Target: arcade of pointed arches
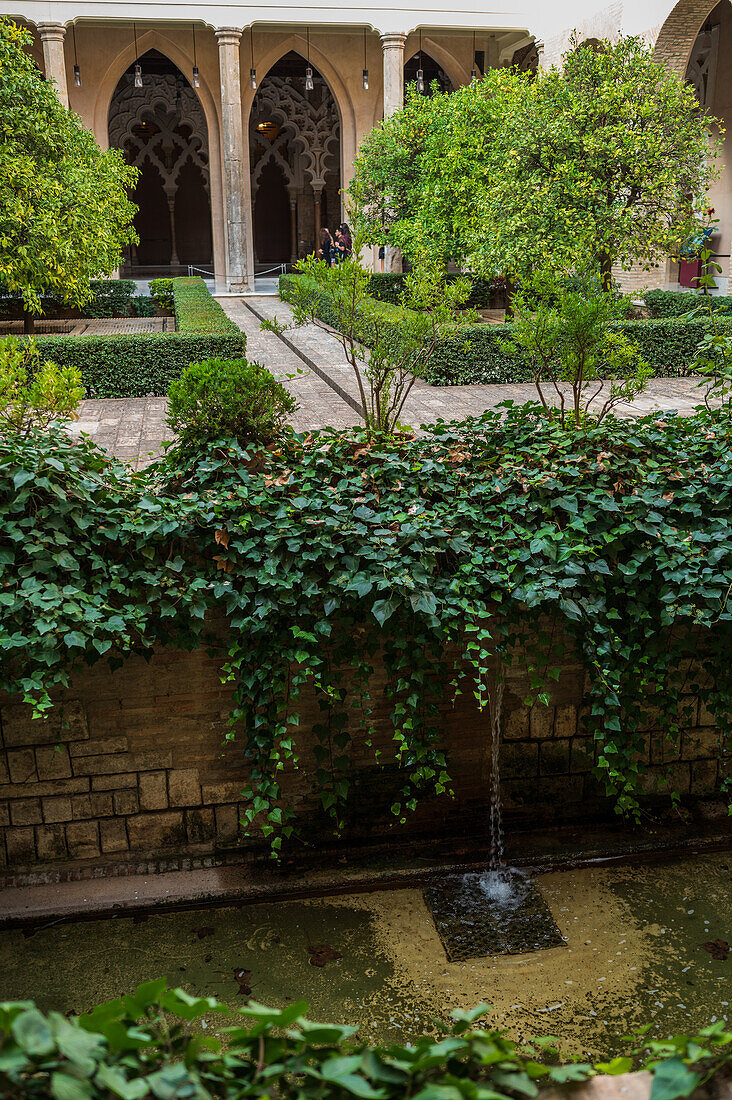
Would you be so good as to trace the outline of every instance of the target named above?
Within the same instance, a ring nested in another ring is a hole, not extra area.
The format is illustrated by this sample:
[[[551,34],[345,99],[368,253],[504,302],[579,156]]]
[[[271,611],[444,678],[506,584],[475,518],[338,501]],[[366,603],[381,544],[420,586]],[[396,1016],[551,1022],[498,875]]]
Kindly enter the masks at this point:
[[[110,144],[124,150],[127,160],[141,171],[134,198],[140,208],[135,224],[141,242],[128,253],[124,274],[144,274],[191,265],[207,269],[213,265],[209,139],[205,114],[197,93],[178,67],[161,50],[151,49],[139,57],[146,75],[142,88],[135,87],[132,64],[119,79],[109,104],[108,135]],[[288,51],[269,69],[256,90],[249,115],[250,186],[253,218],[255,270],[292,262],[314,250],[321,226],[335,226],[342,218],[342,125],[340,107],[327,80],[313,64],[313,89],[304,90],[306,59],[295,50]],[[455,85],[444,68],[424,49],[414,52],[404,64],[404,85],[416,82],[418,69],[423,70],[426,95],[435,87],[449,93]]]
[[[334,226],[343,218],[342,191],[348,184],[360,138],[381,115],[382,53],[384,89],[389,72],[390,110],[398,104],[396,56],[401,38],[403,82],[411,83],[422,70],[426,95],[434,85],[446,92],[468,81],[470,72],[507,64],[534,70],[541,61],[541,46],[528,31],[479,32],[478,37],[465,32],[382,35],[367,27],[330,40],[320,27],[309,40],[302,29],[264,33],[258,43],[259,87],[250,91],[246,77],[251,31],[216,29],[201,22],[140,29],[133,47],[130,25],[81,21],[72,28],[59,23],[28,24],[37,36],[32,52],[39,66],[56,81],[61,96],[92,127],[99,140],[120,147],[141,173],[135,196],[141,208],[136,222],[141,242],[128,258],[130,271],[192,265],[216,270],[219,285],[240,286],[256,268],[296,259],[314,248],[320,225]],[[732,120],[732,12],[727,1],[679,0],[658,30],[648,31],[658,57],[692,84],[702,106],[721,121],[729,134]],[[714,246],[724,262],[732,249],[732,198],[725,171],[711,197],[720,228]],[[232,91],[242,103],[241,171],[233,188],[229,161]],[[586,35],[620,33],[597,17],[587,18]],[[78,38],[85,87],[70,85]],[[361,99],[360,70],[368,55],[373,88]],[[136,89],[132,69],[138,53],[144,69],[144,86]],[[238,215],[244,224],[244,250],[231,236]],[[201,82],[191,80],[198,34]],[[659,275],[670,287],[679,281],[671,264]],[[306,59],[312,63],[313,88],[304,88]],[[559,39],[548,44],[548,57],[557,53]],[[332,44],[338,44],[338,62],[334,64]],[[728,289],[725,270],[718,289]],[[236,74],[226,90],[227,71]],[[241,216],[235,213],[237,191]]]

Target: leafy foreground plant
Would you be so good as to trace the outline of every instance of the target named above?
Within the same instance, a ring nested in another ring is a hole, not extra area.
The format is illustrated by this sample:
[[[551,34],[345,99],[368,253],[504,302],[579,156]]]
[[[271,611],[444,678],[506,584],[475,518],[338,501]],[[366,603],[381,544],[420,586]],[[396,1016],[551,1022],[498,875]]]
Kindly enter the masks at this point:
[[[449,1027],[437,1022],[443,1038],[421,1037],[413,1045],[365,1046],[355,1038],[357,1027],[315,1023],[306,1019],[307,1003],[302,1000],[279,1011],[253,1002],[235,1011],[211,998],[195,998],[181,989],[169,990],[163,979],[142,984],[132,995],[100,1005],[84,1016],[68,1019],[55,1011],[44,1015],[30,1002],[0,1003],[0,1087],[6,1100],[52,1097],[56,1100],[141,1100],[146,1097],[168,1100],[257,1097],[333,1100],[354,1096],[370,1100],[411,1097],[416,1100],[497,1100],[537,1096],[540,1083],[559,1085],[585,1080],[596,1072],[619,1074],[644,1063],[655,1073],[651,1100],[677,1100],[732,1063],[731,1037],[718,1022],[693,1037],[678,1036],[668,1042],[643,1045],[630,1057],[618,1057],[607,1063],[546,1064],[558,1060],[554,1039],[537,1039],[520,1047],[500,1031],[474,1027],[489,1007],[453,1011]],[[190,1029],[193,1022],[212,1015],[235,1020],[239,1025],[224,1028],[225,1048],[217,1038]]]
[[[638,347],[622,333],[613,330],[612,323],[624,315],[627,307],[602,290],[598,279],[588,276],[577,280],[577,289],[564,289],[553,279],[536,279],[514,299],[515,321],[508,346],[521,361],[529,366],[540,401],[548,413],[551,407],[546,395],[556,395],[556,409],[550,414],[558,416],[563,426],[574,424],[578,428],[592,416],[601,422],[618,403],[630,401],[643,391],[652,372],[641,356]]]
[[[596,745],[596,772],[619,812],[638,815],[645,797],[644,768],[650,737],[675,739],[688,724],[687,700],[699,695],[716,720],[719,757],[729,752],[732,726],[732,528],[729,499],[732,476],[732,430],[728,416],[704,411],[693,417],[604,422],[567,432],[538,406],[506,407],[461,424],[434,424],[421,435],[372,440],[362,431],[289,435],[266,452],[225,441],[177,449],[139,475],[109,458],[88,440],[75,444],[60,430],[0,443],[0,689],[20,694],[41,712],[62,696],[75,669],[104,657],[115,667],[130,653],[150,654],[154,646],[215,647],[233,694],[229,738],[240,746],[242,769],[249,769],[245,833],[265,836],[275,854],[293,835],[307,843],[321,823],[308,811],[302,831],[288,791],[303,737],[318,739],[312,788],[337,832],[343,829],[351,791],[352,758],[379,730],[385,749],[377,759],[393,792],[392,813],[399,822],[425,797],[450,792],[450,777],[442,740],[443,716],[457,690],[470,691],[483,706],[495,682],[496,661],[527,670],[531,702],[542,704],[566,659],[579,660],[587,671],[586,726]],[[317,697],[321,720],[306,730],[299,729],[300,700],[307,687]],[[208,636],[205,614],[227,616],[227,632]]]
[[[41,296],[52,294],[69,305],[81,307],[93,297],[92,281],[103,275],[112,275],[121,262],[124,245],[138,241],[132,222],[138,208],[130,201],[140,171],[125,163],[123,152],[114,148],[102,151],[91,131],[60,102],[52,81],[44,78],[30,55],[33,38],[28,31],[2,16],[0,23],[0,262],[3,290],[23,297],[27,332],[33,330],[33,315],[41,311]]]
[[[179,378],[171,383],[168,393],[168,424],[186,445],[206,439],[231,438],[243,444],[267,445],[275,441],[281,433],[286,419],[297,407],[297,402],[269,371],[258,363],[244,359],[236,360],[212,359],[190,365]]]
[[[368,433],[393,433],[398,427],[404,407],[416,377],[426,372],[440,342],[457,335],[460,323],[466,323],[475,317],[471,311],[458,315],[471,290],[467,279],[446,280],[443,267],[437,263],[423,263],[418,273],[408,276],[401,296],[404,302],[387,313],[369,294],[371,274],[357,258],[365,240],[357,235],[352,254],[341,263],[331,266],[311,255],[294,266],[300,276],[288,282],[288,302],[292,305],[295,327],[312,324],[331,335],[339,342],[355,376]],[[274,320],[262,322],[263,329],[282,334],[287,328]],[[329,323],[322,321],[321,310],[323,298],[327,298]]]
[[[80,372],[74,367],[59,368],[54,362],[47,360],[42,363],[34,339],[24,345],[12,338],[0,339],[0,434],[28,435],[36,429],[44,429],[56,420],[77,419],[76,410],[84,395]]]

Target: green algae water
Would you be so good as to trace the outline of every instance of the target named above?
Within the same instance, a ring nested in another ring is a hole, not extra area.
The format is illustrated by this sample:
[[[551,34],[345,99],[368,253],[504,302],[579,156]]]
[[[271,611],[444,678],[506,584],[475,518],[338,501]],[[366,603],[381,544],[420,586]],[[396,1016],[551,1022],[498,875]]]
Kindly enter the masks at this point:
[[[161,976],[197,995],[212,995],[234,1007],[250,999],[279,1006],[304,997],[309,1003],[311,1018],[358,1024],[360,1039],[410,1039],[456,1008],[487,1002],[492,1006],[487,1019],[520,1040],[543,1034],[562,1035],[565,1052],[606,1057],[627,1049],[621,1036],[649,1022],[652,1037],[691,1031],[716,1019],[731,1019],[732,958],[715,957],[709,945],[732,941],[732,855],[719,854],[644,864],[591,868],[537,875],[534,879],[564,939],[563,945],[523,955],[494,956],[449,963],[420,889],[404,889],[293,902],[261,904],[54,925],[26,937],[22,931],[0,932],[0,1000],[33,999],[43,1008],[77,1013],[133,989],[139,982]]]

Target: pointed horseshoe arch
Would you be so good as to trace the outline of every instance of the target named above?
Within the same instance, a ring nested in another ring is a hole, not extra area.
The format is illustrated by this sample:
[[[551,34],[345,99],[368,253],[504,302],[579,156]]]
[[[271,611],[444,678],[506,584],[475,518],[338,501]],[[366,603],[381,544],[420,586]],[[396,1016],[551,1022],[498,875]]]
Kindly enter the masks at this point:
[[[342,219],[342,114],[330,84],[318,67],[314,51],[310,50],[310,67],[313,79],[312,89],[306,86],[307,59],[304,53],[294,49],[282,53],[280,46],[279,56],[267,70],[252,99],[248,122],[255,257],[255,270],[285,262],[292,262],[316,249],[321,227],[328,224],[333,230]]]
[[[696,39],[703,25],[718,4],[718,0],[702,3],[698,0],[680,0],[670,12],[661,27],[654,46],[654,59],[664,63],[681,77],[685,76]]]
[[[209,189],[211,209],[213,265],[215,272],[225,272],[225,239],[224,234],[225,216],[222,171],[220,128],[217,100],[202,75],[199,88],[193,93],[200,103],[204,118],[208,137]],[[99,143],[105,148],[109,146],[108,118],[113,95],[123,75],[135,61],[134,45],[130,43],[121,50],[109,65],[99,84],[93,111],[93,129]],[[174,41],[158,30],[152,29],[138,34],[138,53],[140,57],[151,50],[155,50],[166,57],[184,75],[192,70],[193,58]]]

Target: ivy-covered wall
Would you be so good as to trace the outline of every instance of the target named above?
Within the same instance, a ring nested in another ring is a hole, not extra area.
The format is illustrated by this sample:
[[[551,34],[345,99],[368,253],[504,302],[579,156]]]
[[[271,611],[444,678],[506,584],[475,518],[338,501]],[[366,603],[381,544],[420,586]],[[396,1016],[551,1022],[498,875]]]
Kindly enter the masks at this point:
[[[32,720],[28,706],[0,696],[0,878],[8,884],[30,881],[27,873],[55,867],[51,876],[89,874],[100,863],[113,864],[117,871],[167,869],[242,849],[238,822],[245,809],[240,793],[247,776],[236,741],[223,746],[232,699],[220,682],[217,662],[200,649],[187,653],[160,649],[149,663],[132,655],[114,672],[103,662],[75,676],[62,704],[45,721]],[[583,731],[581,710],[585,676],[579,666],[565,664],[547,707],[540,703],[530,709],[521,704],[528,686],[525,675],[508,671],[503,706],[502,780],[508,829],[614,816],[612,804],[593,775],[594,743]],[[404,780],[394,771],[374,765],[374,754],[357,735],[352,742],[353,796],[349,800],[345,839],[354,842],[474,835],[486,832],[490,770],[490,739],[488,711],[480,712],[468,690],[440,709],[455,799],[426,797],[395,833],[390,807]],[[689,727],[671,744],[648,732],[646,742],[647,771],[642,782],[651,793],[663,794],[666,779],[686,798],[713,796],[721,778],[712,718],[700,702],[688,696],[692,716]],[[332,824],[319,809],[311,784],[317,738],[308,731],[320,719],[316,696],[303,691],[300,708],[300,772],[288,770],[282,782],[307,838],[332,843]],[[389,703],[377,704],[375,744],[388,760]]]

